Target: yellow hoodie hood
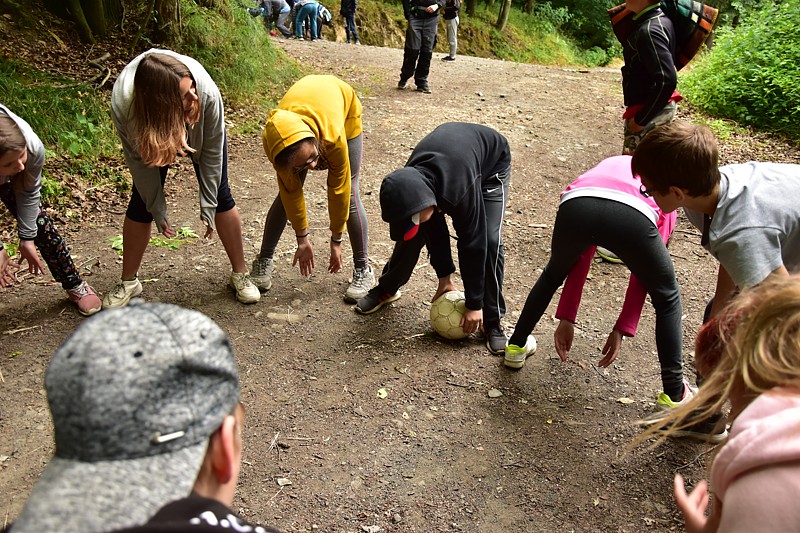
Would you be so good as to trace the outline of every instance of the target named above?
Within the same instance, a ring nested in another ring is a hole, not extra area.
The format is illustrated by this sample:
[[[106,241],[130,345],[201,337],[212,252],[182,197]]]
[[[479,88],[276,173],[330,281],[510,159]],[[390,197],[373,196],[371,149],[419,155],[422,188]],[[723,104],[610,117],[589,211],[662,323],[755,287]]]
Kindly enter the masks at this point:
[[[274,164],[276,156],[287,147],[297,142],[307,138],[317,137],[315,124],[312,119],[293,112],[281,109],[274,109],[269,114],[264,128],[262,138],[264,150],[270,161]]]

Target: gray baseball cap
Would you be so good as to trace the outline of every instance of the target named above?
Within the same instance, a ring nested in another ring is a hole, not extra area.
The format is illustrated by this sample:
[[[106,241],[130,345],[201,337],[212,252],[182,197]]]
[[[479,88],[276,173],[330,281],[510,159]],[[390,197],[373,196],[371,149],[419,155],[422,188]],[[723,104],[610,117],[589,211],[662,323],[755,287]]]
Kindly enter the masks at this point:
[[[74,531],[89,532],[113,530],[146,522],[162,505],[190,494],[204,457],[208,439],[237,405],[240,395],[238,371],[228,336],[213,321],[201,313],[166,304],[133,303],[126,308],[104,311],[82,322],[55,352],[44,378],[55,430],[56,451],[34,488],[12,531]]]

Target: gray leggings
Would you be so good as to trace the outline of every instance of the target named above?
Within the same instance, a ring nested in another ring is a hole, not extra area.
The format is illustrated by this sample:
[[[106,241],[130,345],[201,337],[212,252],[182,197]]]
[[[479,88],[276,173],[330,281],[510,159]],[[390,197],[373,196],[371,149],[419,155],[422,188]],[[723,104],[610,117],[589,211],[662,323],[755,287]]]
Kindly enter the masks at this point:
[[[527,337],[541,318],[557,289],[564,281],[581,254],[590,246],[597,245],[607,248],[619,257],[648,291],[656,314],[655,336],[664,392],[674,400],[679,400],[684,390],[683,386],[681,301],[680,293],[671,258],[655,225],[636,209],[616,201],[592,197],[577,197],[564,202],[559,208],[553,230],[550,259],[528,296],[513,334],[508,342],[522,347]]]
[[[347,141],[349,159],[351,174],[351,191],[349,213],[347,224],[347,230],[353,253],[354,268],[366,268],[368,261],[368,224],[365,210],[360,198],[358,187],[363,148],[363,133],[356,137]],[[287,223],[287,217],[279,194],[267,213],[261,248],[259,256],[263,258],[272,258],[281,236]],[[300,180],[305,181],[305,173]]]

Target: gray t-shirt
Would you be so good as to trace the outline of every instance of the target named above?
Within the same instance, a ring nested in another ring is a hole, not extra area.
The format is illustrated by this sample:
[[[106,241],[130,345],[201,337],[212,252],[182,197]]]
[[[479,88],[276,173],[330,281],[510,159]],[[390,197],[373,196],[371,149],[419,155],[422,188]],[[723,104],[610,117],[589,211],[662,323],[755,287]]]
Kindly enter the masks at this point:
[[[38,230],[36,222],[40,209],[40,194],[42,179],[42,171],[45,160],[45,150],[41,141],[26,121],[19,117],[4,106],[0,104],[0,113],[5,115],[12,119],[20,130],[26,143],[28,155],[23,171],[15,176],[0,176],[0,183],[13,183],[21,179],[21,183],[14,187],[14,191],[17,211],[16,216],[18,224],[18,235],[20,239],[31,240],[37,236]]]
[[[771,163],[751,162],[744,164],[729,165],[720,168],[721,178],[717,206],[708,228],[708,233],[703,245],[724,267],[738,287],[743,289],[758,285],[773,271],[784,265],[789,272],[800,272],[800,165]],[[704,214],[685,208],[687,218],[699,229],[704,232]]]

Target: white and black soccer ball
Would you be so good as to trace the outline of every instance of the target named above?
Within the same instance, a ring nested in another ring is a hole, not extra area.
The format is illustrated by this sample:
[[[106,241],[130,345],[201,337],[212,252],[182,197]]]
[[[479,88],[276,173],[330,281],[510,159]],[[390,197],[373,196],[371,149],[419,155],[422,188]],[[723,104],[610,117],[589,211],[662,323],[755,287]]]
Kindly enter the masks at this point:
[[[431,304],[430,313],[431,324],[433,328],[438,334],[447,339],[455,340],[465,338],[467,335],[459,325],[466,310],[464,293],[460,291],[449,291],[441,296]]]

